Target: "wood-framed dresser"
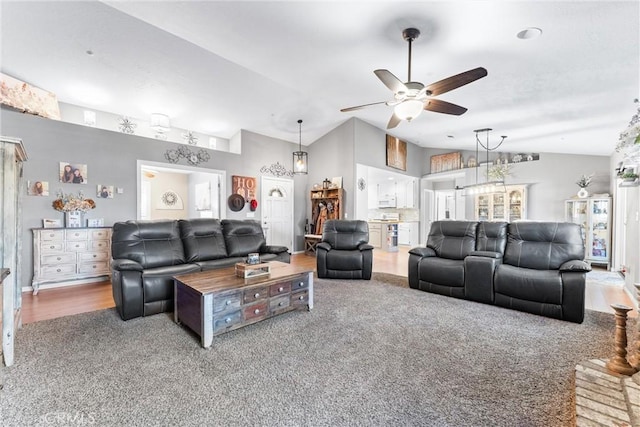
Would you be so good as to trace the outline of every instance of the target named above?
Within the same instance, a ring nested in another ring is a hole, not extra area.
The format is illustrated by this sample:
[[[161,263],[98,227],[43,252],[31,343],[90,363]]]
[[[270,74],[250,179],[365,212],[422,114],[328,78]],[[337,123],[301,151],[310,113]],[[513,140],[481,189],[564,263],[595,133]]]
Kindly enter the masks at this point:
[[[111,248],[111,235],[112,231],[110,227],[88,227],[84,228],[33,228],[33,267],[34,271],[32,283],[33,293],[36,295],[42,284],[62,284],[85,283],[93,279],[103,278],[107,279],[110,274]]]

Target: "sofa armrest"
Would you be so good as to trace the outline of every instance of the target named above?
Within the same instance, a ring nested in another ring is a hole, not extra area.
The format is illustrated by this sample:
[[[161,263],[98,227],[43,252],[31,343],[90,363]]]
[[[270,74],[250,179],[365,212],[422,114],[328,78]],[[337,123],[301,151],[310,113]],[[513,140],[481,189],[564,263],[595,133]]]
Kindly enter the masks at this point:
[[[359,251],[372,250],[375,248],[373,246],[367,243],[363,243],[358,246]]]
[[[589,272],[592,270],[589,264],[583,261],[579,260],[571,260],[562,264],[559,268],[559,272],[585,272],[583,273]]]
[[[142,265],[135,261],[127,259],[114,259],[111,264],[111,269],[119,271],[143,271],[144,269]]]
[[[325,242],[321,242],[316,245],[316,254],[318,250],[330,251],[331,250],[331,246],[329,243]]]
[[[262,245],[260,252],[262,253],[277,254],[285,252],[288,252],[289,248],[285,246],[266,245]]]
[[[415,247],[415,248],[410,249],[409,254],[415,255],[421,257],[431,257],[436,256],[436,255],[435,251],[431,248],[425,247]]]
[[[492,251],[474,251],[470,252],[469,256],[475,256],[489,258],[496,259],[500,259],[504,256],[501,253]]]

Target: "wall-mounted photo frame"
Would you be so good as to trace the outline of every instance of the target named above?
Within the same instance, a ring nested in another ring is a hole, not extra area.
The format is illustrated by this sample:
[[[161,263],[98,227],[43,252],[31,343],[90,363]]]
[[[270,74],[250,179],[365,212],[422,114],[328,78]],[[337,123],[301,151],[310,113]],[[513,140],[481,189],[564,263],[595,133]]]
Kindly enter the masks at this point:
[[[97,191],[96,196],[99,198],[113,198],[114,196],[114,186],[112,185],[106,185],[98,184],[97,187]]]
[[[386,165],[390,167],[404,171],[406,171],[407,151],[407,143],[397,138],[390,135],[386,135]]]
[[[430,173],[435,173],[453,170],[461,169],[462,165],[462,156],[460,152],[454,152],[445,154],[431,156],[430,163],[431,168]]]
[[[90,227],[100,227],[104,226],[104,219],[102,218],[89,218],[91,219],[87,219],[87,226]]]
[[[39,181],[28,181],[27,188],[27,194],[31,196],[49,196],[49,184],[47,181],[43,181],[37,180]]]
[[[86,164],[74,164],[67,162],[59,162],[59,172],[60,182],[64,183],[83,184],[88,184],[88,168]]]
[[[43,219],[43,228],[61,228],[62,226],[62,220],[58,219]]]

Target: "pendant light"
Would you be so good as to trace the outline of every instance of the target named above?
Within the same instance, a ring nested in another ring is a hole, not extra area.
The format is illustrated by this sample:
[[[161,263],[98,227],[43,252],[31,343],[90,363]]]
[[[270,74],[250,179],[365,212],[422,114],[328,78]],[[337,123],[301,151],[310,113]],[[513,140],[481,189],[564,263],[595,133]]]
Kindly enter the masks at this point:
[[[489,169],[490,165],[489,158],[489,152],[495,150],[501,146],[507,136],[501,136],[500,142],[492,148],[490,148],[489,137],[489,132],[493,130],[489,128],[474,130],[476,138],[476,157],[477,161],[475,173],[475,184],[465,186],[466,194],[474,195],[477,194],[484,194],[500,192],[506,192],[505,184],[503,179],[489,181]],[[478,172],[480,167],[479,163],[479,146],[486,150],[486,182],[482,183],[478,183]],[[478,134],[485,131],[486,135],[486,144],[483,144],[480,139]]]
[[[303,151],[301,147],[301,131],[302,119],[298,119],[299,129],[299,151],[293,152],[293,174],[308,174],[308,153]]]

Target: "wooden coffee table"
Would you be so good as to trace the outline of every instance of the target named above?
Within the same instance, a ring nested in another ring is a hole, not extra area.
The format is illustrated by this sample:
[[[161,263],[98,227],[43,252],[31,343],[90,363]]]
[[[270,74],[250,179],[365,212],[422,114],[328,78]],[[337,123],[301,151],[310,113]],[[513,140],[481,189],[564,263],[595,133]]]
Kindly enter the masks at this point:
[[[174,319],[176,323],[184,324],[200,336],[202,346],[207,348],[212,345],[213,337],[266,319],[293,310],[311,310],[313,306],[313,271],[302,267],[276,261],[270,261],[271,271],[269,275],[246,279],[240,278],[236,276],[234,267],[187,274],[174,277]]]

